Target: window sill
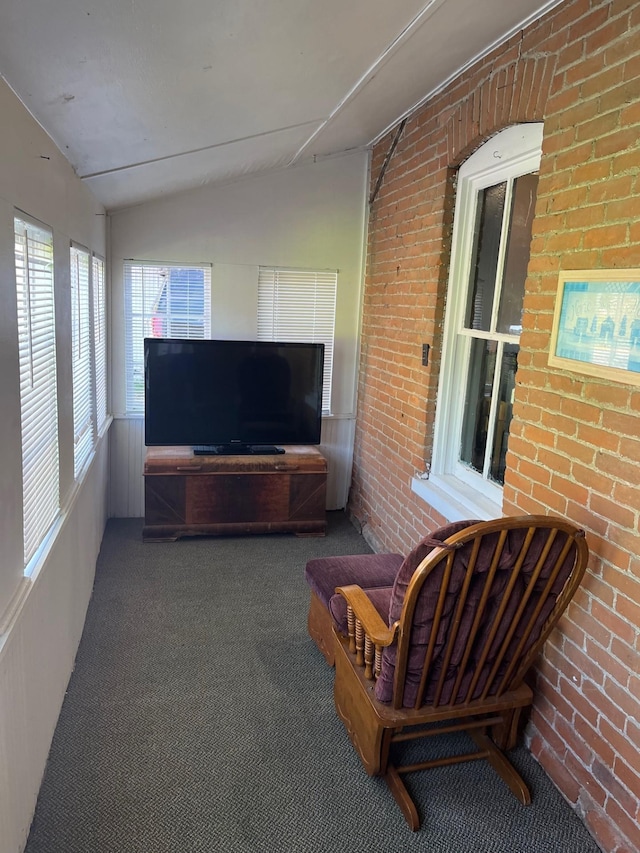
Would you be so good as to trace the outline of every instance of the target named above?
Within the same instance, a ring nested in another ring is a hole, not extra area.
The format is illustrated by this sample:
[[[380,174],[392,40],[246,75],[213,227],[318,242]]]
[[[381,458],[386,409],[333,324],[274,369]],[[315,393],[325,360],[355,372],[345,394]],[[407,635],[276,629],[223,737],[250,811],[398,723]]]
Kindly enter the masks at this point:
[[[501,506],[451,475],[432,475],[426,480],[414,475],[411,482],[411,490],[432,507],[449,522],[471,519],[487,520],[502,517],[502,510]]]

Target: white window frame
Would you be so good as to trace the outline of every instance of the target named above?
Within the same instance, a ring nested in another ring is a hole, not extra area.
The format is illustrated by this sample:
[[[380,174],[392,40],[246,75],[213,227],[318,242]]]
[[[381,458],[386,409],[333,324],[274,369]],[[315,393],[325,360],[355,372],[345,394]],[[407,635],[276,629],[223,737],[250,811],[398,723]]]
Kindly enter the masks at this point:
[[[466,386],[470,337],[460,334],[464,321],[473,246],[473,235],[478,195],[481,190],[506,180],[537,171],[540,165],[543,126],[540,122],[509,127],[488,141],[460,167],[458,178],[442,356],[434,431],[434,446],[429,474],[417,474],[412,481],[412,489],[446,518],[452,521],[470,517],[489,518],[502,515],[503,488],[459,462],[460,442]],[[505,340],[517,342],[518,337],[503,336]]]
[[[92,264],[91,282],[92,286],[94,371],[96,440],[106,422],[108,417],[107,386],[107,335],[106,312],[107,305],[106,296],[105,267],[104,259],[94,253],[91,260]]]
[[[260,267],[258,277],[258,321],[257,330],[258,340],[267,341],[324,343],[324,365],[322,411],[324,416],[331,413],[331,401],[338,272],[334,270],[309,270],[269,267]]]
[[[26,575],[31,571],[29,565],[60,515],[58,410],[53,235],[51,229],[15,211],[14,228],[21,413],[24,565]]]
[[[128,260],[124,264],[125,321],[125,360],[126,406],[127,414],[144,414],[144,364],[143,341],[144,337],[157,337],[153,325],[154,318],[172,315],[167,299],[167,312],[157,311],[157,304],[161,296],[162,285],[158,277],[165,276],[172,270],[198,270],[204,272],[204,296],[202,313],[188,313],[185,329],[179,338],[211,338],[211,264],[157,262]],[[202,321],[203,335],[190,334],[189,324]]]
[[[70,249],[71,324],[72,332],[72,372],[74,443],[74,478],[78,480],[94,446],[94,429],[91,328],[90,279],[90,254],[87,249],[72,243]]]

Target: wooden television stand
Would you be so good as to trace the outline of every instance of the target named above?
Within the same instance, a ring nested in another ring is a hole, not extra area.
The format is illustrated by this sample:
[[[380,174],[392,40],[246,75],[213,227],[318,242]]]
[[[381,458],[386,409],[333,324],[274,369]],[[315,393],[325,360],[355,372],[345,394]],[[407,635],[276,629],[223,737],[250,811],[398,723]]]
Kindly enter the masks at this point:
[[[314,446],[286,446],[284,455],[195,455],[190,447],[151,447],[147,449],[144,471],[145,487],[145,523],[143,529],[143,541],[173,541],[184,536],[290,532],[300,536],[324,535],[326,530],[326,460]]]

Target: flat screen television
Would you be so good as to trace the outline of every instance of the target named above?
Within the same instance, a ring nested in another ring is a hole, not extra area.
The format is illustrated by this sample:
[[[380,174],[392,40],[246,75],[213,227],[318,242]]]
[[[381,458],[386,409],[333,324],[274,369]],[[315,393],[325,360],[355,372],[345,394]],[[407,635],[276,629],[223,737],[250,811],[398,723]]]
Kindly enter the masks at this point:
[[[144,342],[145,416],[145,442],[147,446],[168,445],[193,446],[196,453],[282,453],[281,445],[311,445],[320,443],[324,344],[280,342],[146,338]]]

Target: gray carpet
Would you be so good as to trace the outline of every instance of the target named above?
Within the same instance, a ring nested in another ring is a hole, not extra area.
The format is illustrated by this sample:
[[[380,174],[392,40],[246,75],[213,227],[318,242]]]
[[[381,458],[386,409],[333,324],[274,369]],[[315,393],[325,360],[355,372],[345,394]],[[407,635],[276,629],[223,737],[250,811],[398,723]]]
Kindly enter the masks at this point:
[[[523,808],[484,761],[427,771],[409,777],[424,821],[420,833],[411,833],[383,781],[367,777],[333,709],[332,672],[305,633],[308,592],[302,573],[307,560],[314,556],[370,550],[342,513],[330,513],[328,536],[301,540],[289,535],[187,540],[171,544],[142,544],[139,520],[110,520],[99,558],[95,588],[75,668],[58,723],[26,851],[32,853],[256,853],[323,851],[346,853],[399,853],[404,850],[446,853],[593,853],[599,850],[579,820],[523,747],[513,751],[513,761],[532,788],[533,805]]]

